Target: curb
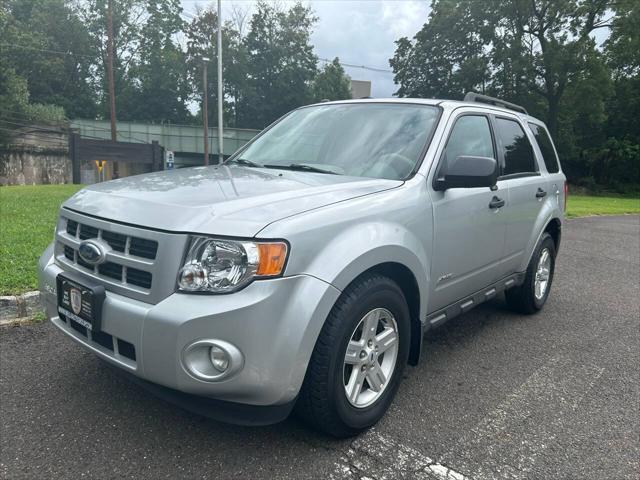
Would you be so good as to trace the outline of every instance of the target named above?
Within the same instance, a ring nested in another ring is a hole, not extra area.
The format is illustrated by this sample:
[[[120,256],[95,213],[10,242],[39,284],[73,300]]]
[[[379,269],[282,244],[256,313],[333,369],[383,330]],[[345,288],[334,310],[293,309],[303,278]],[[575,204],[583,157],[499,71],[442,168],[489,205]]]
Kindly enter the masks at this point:
[[[24,318],[19,318],[4,320],[0,320],[0,327],[4,327],[6,326],[11,327],[15,327],[23,325],[28,325],[33,324],[38,322],[39,320],[32,317],[22,317]]]
[[[41,303],[40,291],[31,291],[20,295],[0,296],[0,324],[2,325],[17,322],[22,322],[25,318],[30,319],[35,315],[43,311]]]

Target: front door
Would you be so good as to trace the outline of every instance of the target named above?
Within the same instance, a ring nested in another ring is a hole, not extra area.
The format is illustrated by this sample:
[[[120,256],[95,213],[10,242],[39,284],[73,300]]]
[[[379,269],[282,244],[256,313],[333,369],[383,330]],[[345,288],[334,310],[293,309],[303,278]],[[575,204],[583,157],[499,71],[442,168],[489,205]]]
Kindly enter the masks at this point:
[[[501,273],[501,262],[504,250],[506,226],[501,202],[507,206],[509,193],[504,182],[498,182],[496,191],[486,188],[452,188],[443,192],[432,190],[434,238],[431,272],[431,289],[429,301],[429,312],[436,311],[497,281]],[[437,177],[448,161],[452,161],[460,155],[477,156],[497,158],[489,117],[479,113],[463,113],[454,119],[446,145],[435,173]]]

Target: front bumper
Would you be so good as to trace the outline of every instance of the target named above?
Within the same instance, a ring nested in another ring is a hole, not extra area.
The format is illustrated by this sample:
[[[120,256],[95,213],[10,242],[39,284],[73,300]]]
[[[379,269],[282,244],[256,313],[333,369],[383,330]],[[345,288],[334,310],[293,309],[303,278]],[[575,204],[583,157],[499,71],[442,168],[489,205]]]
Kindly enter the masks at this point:
[[[48,317],[56,327],[106,361],[146,381],[186,393],[224,401],[257,406],[289,405],[297,396],[320,329],[340,293],[335,287],[314,277],[302,275],[254,282],[239,292],[226,295],[195,295],[175,293],[154,305],[107,291],[102,314],[102,331],[113,337],[114,348],[110,349],[93,339],[90,333],[84,334],[60,319],[57,312],[56,277],[63,270],[54,263],[51,246],[41,257],[39,266],[40,286]],[[233,375],[218,381],[202,381],[187,373],[181,362],[182,351],[195,340],[214,339],[231,343],[241,351],[244,357],[244,366]],[[132,345],[135,350],[135,360],[119,352],[119,341]]]

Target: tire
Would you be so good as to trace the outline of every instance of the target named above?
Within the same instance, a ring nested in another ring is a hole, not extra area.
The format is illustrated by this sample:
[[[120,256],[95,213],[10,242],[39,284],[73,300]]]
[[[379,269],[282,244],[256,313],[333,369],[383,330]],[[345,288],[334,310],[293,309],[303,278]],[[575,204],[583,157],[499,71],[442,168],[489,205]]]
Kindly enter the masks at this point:
[[[401,289],[389,278],[376,274],[369,274],[356,279],[341,295],[332,309],[320,333],[310,360],[303,385],[296,406],[297,415],[311,426],[330,435],[341,438],[352,436],[370,427],[380,420],[390,406],[402,378],[403,369],[408,359],[410,343],[410,317],[408,305]],[[381,334],[366,336],[364,325],[371,325],[375,322],[378,330],[391,340],[390,332],[395,326],[396,338],[395,356],[392,352],[392,341],[383,346]],[[371,372],[382,371],[384,366],[390,373],[375,392],[372,386],[376,378]],[[351,387],[352,399],[348,398],[346,390],[350,385],[362,385],[360,394],[352,394],[358,390]],[[354,348],[354,342],[360,330],[362,338],[358,341],[367,346]],[[366,381],[360,381],[359,372],[365,372]],[[347,346],[350,346],[350,361],[346,360]],[[350,362],[371,362],[359,364],[351,365]],[[391,367],[391,358],[395,358],[395,364]],[[372,363],[378,361],[379,369]],[[369,385],[369,378],[374,379],[373,383]],[[366,403],[367,398],[371,398],[371,403]],[[368,342],[367,337],[373,344],[373,348]]]
[[[505,292],[507,303],[514,310],[520,313],[527,314],[532,314],[536,313],[542,309],[549,295],[551,288],[554,274],[556,251],[554,242],[551,236],[545,232],[542,236],[532,256],[526,271],[524,283]],[[546,251],[549,256],[549,266],[547,276],[547,284],[542,295],[538,295],[542,292],[536,292],[536,278],[541,257]]]

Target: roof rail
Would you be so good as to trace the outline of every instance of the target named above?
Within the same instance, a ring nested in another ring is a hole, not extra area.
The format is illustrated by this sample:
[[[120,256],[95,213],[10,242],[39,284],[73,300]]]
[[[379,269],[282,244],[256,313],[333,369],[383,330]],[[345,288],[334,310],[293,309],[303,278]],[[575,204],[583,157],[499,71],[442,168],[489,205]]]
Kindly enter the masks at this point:
[[[489,104],[513,110],[521,113],[528,114],[528,113],[524,107],[517,105],[513,103],[496,98],[485,95],[472,92],[467,92],[464,98],[464,102],[475,102]]]

